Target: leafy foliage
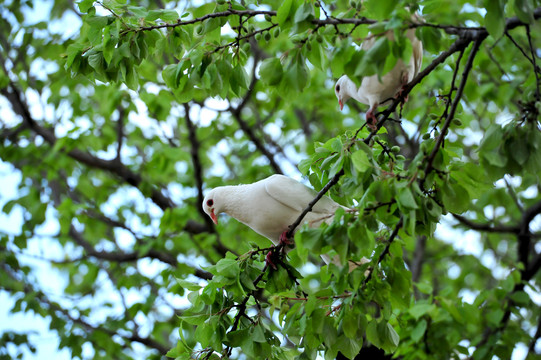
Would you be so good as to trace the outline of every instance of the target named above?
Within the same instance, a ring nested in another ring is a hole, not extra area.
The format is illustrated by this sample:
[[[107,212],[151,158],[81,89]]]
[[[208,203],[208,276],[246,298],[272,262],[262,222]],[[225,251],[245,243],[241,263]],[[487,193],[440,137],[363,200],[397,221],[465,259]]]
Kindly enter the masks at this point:
[[[60,0],[48,4],[50,21],[34,22],[44,6],[16,0],[0,5],[1,162],[20,177],[16,193],[2,203],[2,213],[22,222],[0,232],[0,285],[13,301],[12,313],[28,312],[50,320],[49,327],[75,358],[139,358],[142,344],[147,358],[220,358],[329,359],[391,355],[403,359],[508,359],[520,348],[528,359],[539,356],[539,295],[541,187],[540,70],[538,65],[541,9],[538,0],[466,2],[365,0],[331,2],[294,0],[169,2],[81,1],[74,5]],[[316,190],[357,211],[337,211],[333,223],[317,228],[301,226],[294,236],[295,248],[286,255],[282,245],[274,247],[244,225],[226,218],[216,228],[200,207],[205,189],[227,184],[250,183],[275,173],[305,178]],[[346,73],[358,83],[362,76],[386,74],[401,59],[407,61],[413,51],[404,31],[414,28],[425,49],[422,70],[379,114],[375,132],[364,127],[364,106],[350,101],[340,114],[332,88],[335,79]],[[36,350],[31,335],[9,330],[2,333],[0,357],[5,358]],[[43,287],[43,274],[29,256],[46,263],[60,284],[60,294],[52,294]],[[321,265],[319,253],[336,253],[344,266]],[[371,50],[358,50],[368,36],[377,38]],[[462,238],[476,243],[464,249]],[[360,264],[349,273],[348,261]],[[265,264],[267,253],[276,267]]]

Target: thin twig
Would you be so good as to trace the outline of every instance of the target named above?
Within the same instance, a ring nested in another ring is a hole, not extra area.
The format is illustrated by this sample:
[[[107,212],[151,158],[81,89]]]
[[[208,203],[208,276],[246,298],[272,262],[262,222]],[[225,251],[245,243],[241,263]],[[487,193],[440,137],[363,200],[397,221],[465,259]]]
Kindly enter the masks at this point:
[[[539,75],[537,69],[538,69],[536,63],[536,57],[534,49],[532,42],[530,31],[530,27],[531,26],[527,25],[525,27],[531,53],[533,64],[534,72],[536,80],[536,100],[540,100],[541,99],[540,90]]]
[[[534,70],[539,71],[541,70],[535,65],[535,63],[534,59],[530,58],[528,54],[526,52],[511,35],[507,30],[505,33],[505,34],[511,41],[519,50],[530,63],[534,66]]]
[[[474,59],[481,43],[487,36],[483,36],[474,40],[474,43],[463,72],[461,81],[458,89],[445,122],[430,154],[427,159],[427,163],[424,172],[425,172],[425,176],[422,181],[422,185],[426,177],[433,168],[433,162],[443,142],[454,116],[459,103],[462,97],[469,73],[471,71]]]
[[[123,143],[124,133],[124,123],[125,111],[124,107],[120,106],[117,109],[119,113],[117,123],[117,152],[116,159],[118,163],[121,163],[121,151]]]

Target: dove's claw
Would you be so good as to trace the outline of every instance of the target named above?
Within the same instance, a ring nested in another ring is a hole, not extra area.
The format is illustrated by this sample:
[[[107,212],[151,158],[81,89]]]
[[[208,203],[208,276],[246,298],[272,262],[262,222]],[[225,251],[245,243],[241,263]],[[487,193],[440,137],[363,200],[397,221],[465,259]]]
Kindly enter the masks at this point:
[[[266,256],[265,261],[266,264],[271,267],[275,270],[277,270],[277,268],[273,261],[272,260],[272,255],[273,255],[272,251],[269,251]]]
[[[377,122],[377,118],[374,114],[374,109],[370,109],[366,114],[366,123],[369,128],[373,131],[377,130],[377,125],[376,127]]]
[[[402,95],[405,91],[405,85],[403,85],[400,90],[399,90],[397,94],[397,98],[398,98],[404,95]],[[408,95],[407,93],[403,100],[404,103],[408,101],[409,97],[409,93]]]
[[[288,245],[292,244],[292,242],[288,237],[288,232],[286,229],[280,236],[279,241],[281,245]]]

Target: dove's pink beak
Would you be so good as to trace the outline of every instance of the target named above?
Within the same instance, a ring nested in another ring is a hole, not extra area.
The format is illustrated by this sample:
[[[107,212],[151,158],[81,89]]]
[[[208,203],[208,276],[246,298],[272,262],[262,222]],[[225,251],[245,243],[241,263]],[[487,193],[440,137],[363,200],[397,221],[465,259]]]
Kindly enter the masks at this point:
[[[343,103],[341,99],[339,99],[338,102],[339,102],[340,110],[342,111],[344,103],[343,105]]]
[[[215,224],[217,225],[218,223],[217,217],[214,212],[214,208],[213,210],[212,208],[210,216],[214,223]]]

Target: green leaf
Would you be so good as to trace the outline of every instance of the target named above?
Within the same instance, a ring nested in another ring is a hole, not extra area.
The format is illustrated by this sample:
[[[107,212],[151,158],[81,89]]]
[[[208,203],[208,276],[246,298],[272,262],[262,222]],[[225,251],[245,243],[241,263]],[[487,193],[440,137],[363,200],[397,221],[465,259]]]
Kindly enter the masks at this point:
[[[179,19],[179,15],[177,11],[173,10],[160,10],[160,16],[159,16],[163,21],[168,22],[173,22]]]
[[[88,11],[92,6],[94,2],[94,0],[82,0],[77,4],[81,13],[87,13]]]
[[[412,340],[416,343],[422,338],[425,333],[427,328],[427,324],[426,320],[423,319],[419,322],[418,322],[414,329],[411,332],[410,336]]]
[[[202,287],[199,285],[182,279],[178,279],[177,277],[177,282],[181,287],[190,291],[196,291],[200,289]]]
[[[165,67],[162,72],[162,76],[167,86],[172,89],[175,89],[177,85],[176,79],[177,65],[171,64]]]
[[[203,314],[199,314],[197,315],[193,315],[183,316],[181,317],[182,321],[189,323],[187,324],[196,325],[200,325],[204,323],[208,318],[208,316]]]
[[[366,76],[375,74],[384,75],[383,70],[385,67],[387,60],[389,56],[390,50],[389,40],[385,37],[381,37],[377,39],[371,48],[367,50],[361,61],[358,66],[355,72],[355,76]]]
[[[98,52],[98,53],[91,54],[88,58],[89,65],[93,67],[97,72],[100,72],[104,70],[104,65],[105,65],[104,61],[103,54]]]
[[[417,28],[416,33],[416,37],[423,43],[423,48],[430,52],[435,53],[439,52],[441,45],[440,46],[442,36],[440,31],[442,30],[431,27],[424,26],[424,27]]]
[[[299,6],[299,7],[296,12],[294,18],[294,22],[296,23],[301,22],[307,19],[312,15],[313,15],[313,9],[311,3],[307,2],[306,2]]]
[[[513,293],[512,293],[510,297],[513,302],[519,306],[528,306],[530,303],[530,298],[528,294],[526,292],[522,291],[518,291]]]
[[[391,325],[391,324],[387,323],[386,325],[387,331],[385,332],[386,334],[387,346],[387,351],[392,352],[398,347],[399,342],[400,338],[398,334]]]
[[[456,183],[452,184],[446,183],[443,188],[444,189],[443,198],[443,202],[447,210],[454,213],[460,214],[467,210],[469,206],[470,202],[469,194],[460,184]]]
[[[342,327],[345,335],[350,338],[353,339],[359,337],[357,336],[358,326],[358,316],[351,314],[351,316],[345,316],[343,320],[342,321]]]
[[[304,175],[307,175],[312,163],[312,161],[309,157],[308,159],[304,159],[299,162],[298,167],[299,171]]]
[[[370,12],[375,15],[376,20],[382,20],[390,17],[391,14],[397,3],[395,0],[368,0],[363,2],[363,3]]]
[[[296,62],[288,68],[288,76],[290,76],[290,80],[294,88],[299,92],[303,91],[306,86],[308,82],[308,70],[304,62]]]
[[[362,344],[362,336],[357,339],[353,339],[341,336],[336,343],[335,347],[345,356],[350,359],[353,359],[359,352],[361,348]]]
[[[242,346],[245,342],[250,341],[251,341],[249,331],[250,333],[250,328],[245,328],[247,329],[243,329],[230,332],[227,334],[226,339],[227,344],[228,344],[233,347],[238,347]]]
[[[418,303],[420,304],[416,304],[407,311],[417,320],[424,315],[429,312],[433,310],[435,306],[432,304],[422,303]]]
[[[377,347],[382,349],[388,352],[394,352],[398,346],[399,340],[399,336],[391,325],[385,321],[380,321],[372,320],[368,325],[367,329],[366,334],[367,339]]]
[[[279,84],[282,78],[283,74],[283,68],[281,63],[278,58],[269,58],[264,60],[261,64],[259,71],[259,75],[262,82],[268,85],[274,85]]]
[[[531,1],[529,0],[515,0],[514,3],[514,9],[516,13],[518,18],[523,22],[529,24],[533,23],[534,19],[534,7]]]
[[[376,346],[376,347],[381,348],[381,344],[382,342],[379,336],[378,329],[378,324],[376,320],[373,320],[369,322],[369,323],[366,330],[366,336],[367,340]]]
[[[484,2],[487,12],[485,16],[485,26],[490,35],[495,39],[499,39],[503,34],[505,28],[504,3],[500,0],[485,0]]]
[[[285,23],[290,15],[290,13],[292,5],[293,0],[284,0],[280,6],[277,11],[277,20],[280,26],[282,27]]]
[[[351,155],[351,159],[354,166],[356,170],[362,173],[371,168],[372,166],[365,151],[361,150],[357,150]]]
[[[399,204],[400,205],[406,208],[411,209],[417,209],[418,207],[412,192],[410,188],[408,187],[404,187],[399,190],[398,198],[397,200]]]
[[[77,43],[73,44],[70,44],[67,49],[67,55],[66,66],[69,67],[71,66],[76,56],[80,56],[84,47],[82,44],[78,44]]]
[[[491,325],[492,326],[497,327],[504,315],[504,311],[501,309],[493,309],[495,310],[489,312],[486,316],[487,319]]]
[[[524,165],[527,161],[529,157],[530,151],[529,151],[527,142],[522,139],[518,138],[513,140],[512,143],[511,147],[513,150],[511,153],[512,158],[520,165]]]
[[[316,67],[321,70],[325,70],[327,66],[327,58],[326,56],[324,47],[317,42],[312,42],[312,50],[308,51],[305,54],[310,62],[310,63]]]
[[[250,340],[253,341],[261,343],[266,343],[267,341],[266,337],[265,337],[263,329],[260,323],[259,325],[253,326],[250,331]]]
[[[240,273],[240,269],[237,261],[232,259],[226,259],[221,259],[216,265],[217,274],[227,278],[236,278],[238,277]]]

